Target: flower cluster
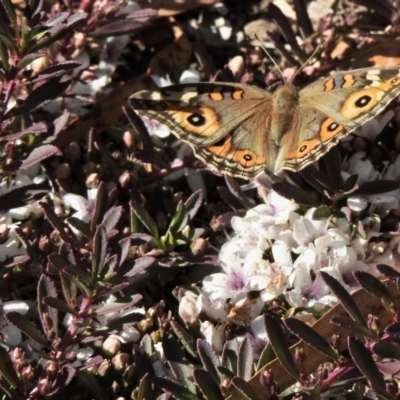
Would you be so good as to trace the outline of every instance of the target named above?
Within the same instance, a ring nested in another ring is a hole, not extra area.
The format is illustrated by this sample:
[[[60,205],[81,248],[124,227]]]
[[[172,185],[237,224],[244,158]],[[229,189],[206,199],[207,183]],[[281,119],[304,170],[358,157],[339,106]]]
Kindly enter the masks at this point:
[[[192,323],[201,318],[209,329],[209,320],[222,324],[230,323],[249,326],[257,338],[265,338],[265,333],[258,323],[258,317],[262,314],[264,306],[278,297],[290,307],[310,310],[303,318],[312,318],[312,314],[318,313],[336,304],[337,300],[320,276],[320,271],[325,271],[337,279],[350,293],[359,288],[352,274],[355,271],[365,271],[377,277],[376,262],[372,251],[376,246],[371,246],[369,239],[378,235],[379,224],[369,224],[367,219],[361,233],[351,222],[344,218],[330,218],[319,220],[313,218],[315,209],[311,208],[302,215],[298,205],[271,191],[266,198],[266,202],[248,211],[244,217],[233,217],[231,222],[233,230],[231,238],[222,246],[219,256],[221,271],[204,278],[201,289],[198,294],[187,292],[181,300],[180,314],[185,321]],[[389,251],[396,250],[398,246],[393,246]]]

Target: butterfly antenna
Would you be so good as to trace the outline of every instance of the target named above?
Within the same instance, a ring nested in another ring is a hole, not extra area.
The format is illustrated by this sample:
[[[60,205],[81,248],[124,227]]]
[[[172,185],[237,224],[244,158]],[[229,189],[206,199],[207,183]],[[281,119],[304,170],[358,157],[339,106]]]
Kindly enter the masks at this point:
[[[292,78],[292,81],[294,81],[295,77],[307,66],[309,62],[315,55],[320,49],[321,48],[321,44],[318,44],[318,45],[311,55],[308,58],[295,73]]]
[[[257,35],[255,33],[254,35],[255,39],[259,42],[260,46],[268,57],[272,62],[278,70],[282,78],[283,82],[287,83],[286,82],[286,81],[282,71],[279,66],[270,54],[266,48],[263,44],[259,39]]]
[[[278,65],[269,53],[268,51],[260,40],[256,34],[254,34],[255,39],[258,41],[261,47],[264,51],[265,53],[272,62],[275,65],[279,72],[281,76],[283,81],[286,83],[286,81],[282,71]],[[320,49],[322,44],[318,44],[318,45],[311,55],[308,58],[295,73],[290,81],[294,81],[295,78],[304,68]]]

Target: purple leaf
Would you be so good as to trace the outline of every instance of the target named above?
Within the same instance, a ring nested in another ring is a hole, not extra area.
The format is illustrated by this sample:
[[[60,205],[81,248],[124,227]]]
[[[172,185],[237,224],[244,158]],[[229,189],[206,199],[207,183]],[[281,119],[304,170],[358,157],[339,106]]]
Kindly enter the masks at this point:
[[[132,296],[129,302],[119,302],[109,303],[102,305],[97,308],[96,307],[93,311],[95,315],[100,316],[98,315],[112,314],[131,308],[136,304],[142,299],[142,296],[137,294],[137,295]],[[121,313],[121,317],[123,316]]]
[[[45,133],[49,130],[48,129],[47,125],[43,122],[39,122],[26,129],[22,131],[5,136],[0,138],[0,140],[15,140],[25,135],[30,134],[36,134]]]
[[[43,328],[48,339],[53,331],[57,336],[58,332],[58,314],[57,310],[51,307],[46,307],[43,301],[44,297],[47,296],[57,297],[57,290],[54,282],[49,276],[42,274],[40,278],[37,290],[38,302],[38,306],[39,316],[41,320]],[[47,315],[51,321],[51,326],[49,326]]]
[[[37,87],[31,92],[30,92],[22,105],[11,109],[5,114],[5,118],[10,118],[19,115],[28,113],[32,111],[47,102],[54,99],[67,89],[71,82],[71,77],[63,75],[63,76],[54,78]]]
[[[5,166],[3,171],[15,171],[21,169],[26,169],[42,161],[55,155],[62,155],[61,151],[56,146],[48,144],[35,148],[25,160],[20,161],[16,161],[11,164]]]
[[[17,312],[12,311],[5,314],[6,319],[19,329],[29,337],[40,344],[49,348],[49,344],[47,340],[27,318],[27,317]]]
[[[115,227],[120,219],[120,218],[122,214],[122,206],[116,206],[118,207],[113,207],[106,212],[103,219],[102,224],[107,234],[109,234]]]
[[[58,14],[48,20],[44,25],[44,26],[49,27],[55,26],[62,23],[63,22],[68,18],[70,14],[67,12],[62,12]]]
[[[43,184],[32,184],[21,187],[13,190],[1,196],[0,197],[0,211],[8,210],[14,208],[22,207],[30,204],[41,199],[48,194],[50,189],[47,183]]]
[[[59,63],[51,66],[41,71],[38,75],[32,76],[29,82],[31,83],[36,82],[42,80],[53,78],[57,76],[63,75],[67,73],[67,71],[73,70],[78,67],[82,65],[82,62],[76,61],[64,61],[66,62]]]
[[[6,350],[3,346],[0,346],[0,374],[2,378],[6,380],[10,386],[14,388],[18,388],[19,386],[19,380],[17,375],[14,369],[13,363],[10,356]]]

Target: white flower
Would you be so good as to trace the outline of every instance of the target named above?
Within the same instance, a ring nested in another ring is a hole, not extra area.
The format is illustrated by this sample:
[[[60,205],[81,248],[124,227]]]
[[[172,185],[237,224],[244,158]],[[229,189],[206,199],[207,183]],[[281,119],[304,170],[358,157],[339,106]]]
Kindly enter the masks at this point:
[[[383,177],[384,179],[395,180],[396,182],[400,182],[400,155],[398,155],[393,163],[389,165]]]
[[[202,304],[201,297],[193,292],[187,290],[180,300],[178,312],[180,316],[185,323],[193,324],[193,323],[197,322],[201,310]]]
[[[97,188],[93,189],[90,189],[87,191],[88,197],[87,199],[82,196],[76,194],[68,193],[61,197],[64,204],[70,207],[76,211],[72,216],[85,222],[89,222],[91,217],[94,210],[95,202],[97,194]]]
[[[385,192],[381,194],[360,196],[352,196],[348,198],[347,203],[350,209],[357,212],[365,210],[368,206],[368,204],[374,205],[373,210],[380,215],[386,215],[391,209],[395,209],[399,206],[400,194],[400,190]],[[365,159],[365,152],[357,152],[349,159],[347,170],[341,172],[343,179],[347,179],[351,175],[357,175],[357,185],[376,180],[381,180],[382,176],[374,167],[368,159]],[[393,167],[385,173],[384,179],[391,179],[398,174]]]
[[[380,134],[387,125],[394,117],[394,112],[391,110],[389,110],[385,113],[377,116],[363,124],[355,133],[358,136],[364,137],[368,139],[372,142],[374,142],[379,134]]]
[[[204,336],[206,341],[212,346],[215,351],[221,352],[223,348],[225,341],[225,330],[226,324],[221,324],[216,326],[208,321],[206,321],[201,324],[200,331]]]
[[[361,151],[352,155],[347,162],[347,167],[345,171],[341,171],[342,178],[345,180],[352,175],[358,175],[357,183],[360,184],[371,181],[376,180],[381,178],[380,173],[375,169],[370,160],[366,159],[366,152]]]
[[[262,252],[257,249],[252,249],[243,261],[235,254],[226,252],[221,252],[219,256],[223,272],[210,275],[204,278],[202,292],[208,294],[211,299],[233,299],[243,292],[247,293],[253,290],[259,290],[259,281],[255,280],[259,267],[259,263],[265,264],[265,260],[262,260]]]
[[[26,169],[18,170],[14,179],[10,183],[7,179],[3,179],[0,184],[0,195],[3,195],[16,189],[29,185],[40,184],[46,181],[47,177],[41,173],[41,168],[40,164],[36,164]],[[32,215],[38,216],[42,214],[42,210],[37,201],[24,206],[8,210],[8,212],[2,215],[7,215],[13,219],[20,220],[24,220],[28,218]]]
[[[10,312],[17,312],[24,315],[30,310],[28,304],[22,301],[12,300],[14,301],[7,301],[1,304],[0,321],[0,333],[2,337],[2,342],[7,346],[15,347],[21,343],[22,337],[21,331],[13,325],[5,318],[4,314]]]
[[[6,241],[0,245],[0,261],[2,262],[9,258],[25,254],[26,252],[20,241],[20,240],[15,231],[16,226],[15,224],[8,227],[9,229],[8,237]]]
[[[262,342],[266,345],[269,341],[268,335],[266,329],[263,315],[256,317],[250,324],[250,329],[254,337]]]

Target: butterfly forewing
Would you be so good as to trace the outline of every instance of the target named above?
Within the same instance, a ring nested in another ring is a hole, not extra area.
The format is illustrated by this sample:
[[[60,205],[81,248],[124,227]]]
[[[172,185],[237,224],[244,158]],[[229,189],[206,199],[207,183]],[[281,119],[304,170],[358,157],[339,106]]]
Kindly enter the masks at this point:
[[[246,85],[239,84],[205,83],[196,85],[190,84],[176,85],[153,91],[144,91],[134,94],[130,99],[131,106],[141,115],[155,120],[168,126],[175,135],[192,145],[198,157],[218,171],[241,177],[250,178],[262,172],[269,163],[272,169],[274,162],[267,159],[266,152],[267,143],[264,138],[266,132],[265,125],[265,120],[268,116],[267,110],[271,101],[271,96],[268,92]]]
[[[154,91],[142,91],[135,94],[130,98],[131,105],[140,115],[156,120],[168,126],[173,133],[183,140],[191,144],[199,158],[214,169],[231,175],[252,178],[264,171],[277,172],[283,169],[298,171],[317,160],[341,139],[378,114],[393,99],[400,94],[400,77],[399,68],[368,68],[350,71],[338,72],[329,77],[319,80],[307,86],[299,92],[291,85],[272,93],[245,84],[210,83],[175,85]]]

